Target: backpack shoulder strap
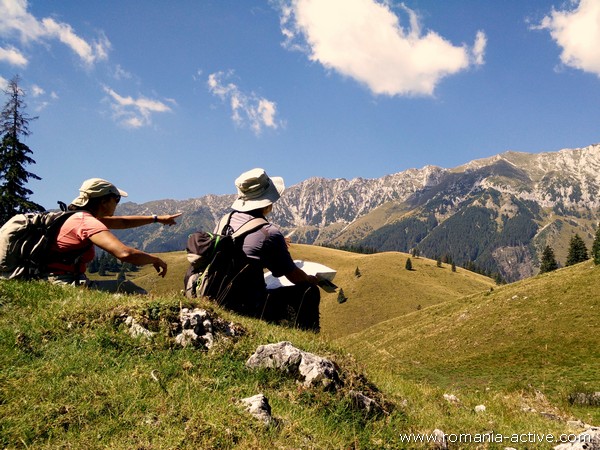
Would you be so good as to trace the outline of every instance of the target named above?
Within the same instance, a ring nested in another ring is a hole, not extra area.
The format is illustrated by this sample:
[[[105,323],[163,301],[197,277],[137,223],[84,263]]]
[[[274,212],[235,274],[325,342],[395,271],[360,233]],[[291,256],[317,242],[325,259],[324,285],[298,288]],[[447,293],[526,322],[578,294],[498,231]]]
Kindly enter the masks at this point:
[[[76,213],[80,212],[82,211],[61,211],[59,212],[51,212],[41,213],[47,215],[47,225],[49,230],[56,230],[58,233],[58,229],[65,223],[68,218]]]
[[[257,230],[270,222],[265,219],[261,217],[259,218],[255,218],[251,219],[245,223],[232,234],[232,236],[234,239],[245,235]]]
[[[234,211],[231,211],[231,212],[223,216],[218,223],[216,228],[215,229],[215,233],[218,234],[224,234],[224,229],[228,226]]]

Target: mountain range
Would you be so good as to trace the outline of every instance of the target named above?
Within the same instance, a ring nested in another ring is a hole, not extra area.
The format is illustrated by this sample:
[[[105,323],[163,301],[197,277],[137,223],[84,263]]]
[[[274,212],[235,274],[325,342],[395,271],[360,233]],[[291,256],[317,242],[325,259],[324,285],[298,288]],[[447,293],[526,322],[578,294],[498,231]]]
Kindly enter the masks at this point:
[[[507,152],[450,169],[433,166],[409,170],[374,179],[339,179],[311,178],[288,188],[277,203],[270,218],[295,242],[374,251],[393,251],[412,252],[435,259],[440,258],[511,282],[534,275],[538,271],[540,255],[546,244],[552,247],[560,264],[566,260],[570,238],[577,232],[590,248],[598,222],[600,206],[600,143],[586,147],[541,153]],[[185,200],[160,200],[139,204],[128,202],[119,206],[118,214],[163,214],[178,211],[183,213],[177,226],[169,228],[154,226],[118,231],[119,237],[127,243],[152,252],[183,250],[189,233],[201,229],[212,230],[216,221],[228,210],[236,195],[207,195],[202,197]]]

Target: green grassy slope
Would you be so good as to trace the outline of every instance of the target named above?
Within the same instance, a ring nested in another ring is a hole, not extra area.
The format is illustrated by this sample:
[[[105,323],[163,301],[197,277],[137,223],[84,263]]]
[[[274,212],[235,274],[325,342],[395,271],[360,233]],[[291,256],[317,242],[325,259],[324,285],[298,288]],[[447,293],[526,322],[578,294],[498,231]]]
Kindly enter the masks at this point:
[[[367,447],[374,435],[382,434],[392,442],[394,430],[384,420],[370,419],[351,409],[343,392],[366,385],[359,378],[355,363],[335,353],[318,335],[280,327],[218,311],[221,317],[234,320],[247,331],[237,339],[222,338],[208,351],[177,346],[170,335],[170,323],[179,314],[180,296],[161,297],[117,296],[68,287],[63,288],[42,283],[0,282],[0,448],[152,449],[305,448],[347,448],[355,442]],[[260,344],[288,340],[301,349],[334,359],[340,365],[340,373],[348,387],[336,392],[300,387],[292,376],[269,370],[247,370],[244,363]],[[279,425],[266,427],[246,413],[238,400],[263,392],[269,400]],[[123,320],[126,315],[131,315],[157,333],[152,340],[130,337]],[[357,437],[356,430],[362,430],[366,424],[373,428]],[[211,307],[199,301],[196,306]]]
[[[387,252],[368,255],[352,253],[320,247],[301,245],[293,245],[291,251],[295,258],[323,263],[337,270],[335,282],[349,300],[341,304],[337,302],[337,293],[323,294],[321,308],[323,334],[330,338],[338,338],[364,329],[379,323],[449,299],[459,298],[469,294],[488,289],[495,284],[489,278],[458,268],[456,272],[452,272],[450,265],[445,264],[440,268],[436,266],[436,262],[425,258],[411,258],[413,270],[409,271],[404,268],[409,254],[394,252]],[[360,278],[355,275],[357,267],[360,273]]]
[[[455,434],[497,433],[505,435],[531,433],[556,435],[582,431],[567,424],[567,420],[579,419],[598,426],[600,415],[597,407],[573,407],[566,401],[569,393],[600,391],[600,338],[597,331],[600,269],[588,262],[502,287],[492,286],[487,278],[458,269],[456,273],[425,258],[412,258],[414,272],[403,269],[407,255],[396,253],[361,255],[317,247],[292,245],[294,258],[323,262],[338,270],[336,281],[348,298],[347,303],[337,304],[337,294],[324,294],[322,309],[324,332],[316,335],[230,314],[199,299],[194,305],[212,308],[222,317],[238,322],[247,332],[237,340],[222,339],[209,351],[179,347],[172,342],[170,324],[181,306],[192,306],[179,292],[186,263],[183,253],[163,254],[169,263],[169,274],[163,281],[148,267],[135,274],[135,281],[152,291],[150,296],[118,296],[44,284],[0,281],[0,448],[146,448],[222,448],[251,449],[266,448],[365,449],[432,448],[426,444],[406,443],[404,433],[430,434],[436,428]],[[244,363],[259,345],[283,340],[337,362],[346,384],[342,392],[300,387],[291,377],[272,371],[248,371]],[[269,399],[278,425],[264,428],[239,407],[237,400],[263,392]],[[387,414],[371,418],[352,409],[345,392],[366,387],[387,404]],[[124,315],[132,315],[158,333],[151,342],[130,337],[123,322]],[[522,443],[505,442],[497,445],[454,445],[450,448],[551,448],[548,442]],[[459,402],[450,404],[443,396],[446,392],[457,395]],[[486,405],[484,413],[474,413],[475,405]]]
[[[488,278],[459,268],[453,273],[450,266],[445,264],[440,268],[436,266],[436,262],[425,258],[410,258],[414,269],[408,272],[405,268],[408,253],[388,252],[369,255],[359,254],[310,245],[292,244],[290,251],[294,259],[320,262],[338,271],[334,283],[343,290],[348,300],[341,304],[337,302],[338,293],[327,293],[322,291],[321,313],[322,321],[322,333],[331,338],[338,338],[364,329],[391,318],[397,317],[434,304],[489,289],[494,283]],[[183,286],[183,275],[188,266],[184,252],[174,252],[160,255],[169,263],[168,275],[164,280],[156,276],[151,267],[145,267],[138,273],[132,274],[132,279],[150,292],[157,294],[169,294],[178,292]],[[361,277],[356,277],[355,272],[358,267]]]
[[[355,354],[360,360],[374,362],[368,366],[374,370],[392,372],[399,377],[431,383],[439,386],[474,389],[474,387],[513,390],[534,388],[543,392],[555,401],[564,403],[570,392],[583,391],[600,391],[600,334],[596,330],[600,317],[600,268],[589,261],[577,265],[455,300],[450,300],[410,314],[381,323],[338,341]],[[600,420],[600,413],[595,408],[592,419]]]
[[[0,282],[0,448],[155,449],[271,449],[401,449],[432,448],[431,444],[406,443],[406,433],[416,433],[425,439],[436,428],[455,434],[497,433],[506,435],[527,433],[554,434],[573,432],[564,421],[573,416],[565,408],[557,408],[532,392],[489,391],[467,386],[457,392],[460,402],[453,405],[443,398],[446,388],[432,383],[418,383],[389,371],[378,375],[320,336],[240,317],[215,308],[216,313],[241,325],[247,332],[237,339],[221,339],[208,351],[177,346],[170,337],[171,323],[182,303],[181,295],[117,296],[74,288],[63,288],[42,283]],[[249,371],[244,363],[260,344],[289,340],[297,347],[334,360],[346,385],[338,391],[301,387],[292,377],[272,370]],[[277,423],[267,428],[244,411],[238,400],[260,393],[267,396]],[[365,389],[386,406],[386,413],[372,418],[352,408],[346,393]],[[123,321],[124,315],[131,315],[157,333],[151,341],[129,336]],[[450,448],[506,448],[506,444],[497,446],[454,445]],[[553,417],[522,410],[523,403],[538,411],[552,412]],[[548,443],[527,444],[528,449],[548,449]],[[474,405],[486,404],[486,413],[474,413]],[[199,301],[196,305],[211,308],[209,304]]]

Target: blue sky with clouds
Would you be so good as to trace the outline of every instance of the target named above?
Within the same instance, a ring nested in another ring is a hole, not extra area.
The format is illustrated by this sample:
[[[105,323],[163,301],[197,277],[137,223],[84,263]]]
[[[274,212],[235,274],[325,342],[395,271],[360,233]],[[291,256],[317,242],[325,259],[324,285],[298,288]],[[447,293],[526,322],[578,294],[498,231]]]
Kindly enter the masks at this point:
[[[18,74],[30,115],[39,117],[29,125],[32,135],[25,140],[37,164],[27,167],[43,179],[30,182],[34,201],[53,209],[57,200],[71,201],[84,178],[103,177],[129,192],[129,200],[139,203],[164,198],[181,199],[236,192],[232,182],[242,171],[261,166],[270,174],[284,177],[288,186],[314,176],[333,178],[374,178],[430,164],[448,168],[509,150],[537,152],[583,147],[600,140],[600,0],[555,1],[545,0],[462,1],[294,0],[60,0],[0,0],[0,87]]]

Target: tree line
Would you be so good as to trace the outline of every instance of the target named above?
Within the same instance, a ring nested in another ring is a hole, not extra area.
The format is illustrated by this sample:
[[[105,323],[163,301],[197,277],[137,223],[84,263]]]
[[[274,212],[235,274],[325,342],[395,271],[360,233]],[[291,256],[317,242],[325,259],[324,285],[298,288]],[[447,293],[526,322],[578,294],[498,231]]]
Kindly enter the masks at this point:
[[[585,243],[578,233],[574,235],[570,238],[568,253],[565,266],[570,266],[587,260],[591,257],[596,265],[600,265],[600,225],[599,223],[592,246],[591,253],[589,253]],[[547,244],[542,253],[540,268],[540,274],[541,274],[553,271],[559,268],[558,262],[555,257],[554,251],[552,247]]]
[[[117,273],[123,275],[127,272],[136,272],[140,269],[136,266],[128,263],[122,263],[114,256],[104,251],[98,253],[88,265],[88,273],[97,273],[101,276],[106,276],[110,273]]]

